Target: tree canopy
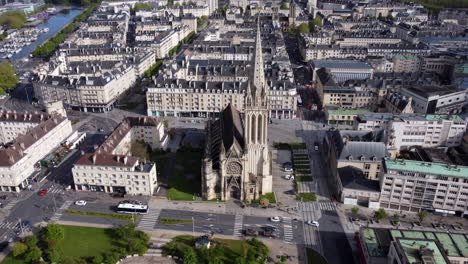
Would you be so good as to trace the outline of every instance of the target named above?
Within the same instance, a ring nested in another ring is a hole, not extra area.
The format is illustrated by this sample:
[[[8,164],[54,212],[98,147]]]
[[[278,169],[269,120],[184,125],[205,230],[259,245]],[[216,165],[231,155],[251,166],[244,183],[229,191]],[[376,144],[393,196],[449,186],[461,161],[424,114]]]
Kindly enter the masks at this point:
[[[283,2],[280,7],[281,10],[287,10],[289,7],[287,3],[285,2]]]
[[[17,29],[22,27],[26,21],[27,20],[26,16],[23,12],[19,11],[9,11],[0,15],[0,26],[1,26],[12,29]]]
[[[311,32],[310,31],[309,26],[307,23],[304,23],[300,24],[297,28],[297,33],[299,34],[303,34]]]
[[[18,82],[19,78],[16,76],[14,67],[8,62],[3,62],[1,63],[0,64],[0,94],[5,94],[7,90],[16,86]]]

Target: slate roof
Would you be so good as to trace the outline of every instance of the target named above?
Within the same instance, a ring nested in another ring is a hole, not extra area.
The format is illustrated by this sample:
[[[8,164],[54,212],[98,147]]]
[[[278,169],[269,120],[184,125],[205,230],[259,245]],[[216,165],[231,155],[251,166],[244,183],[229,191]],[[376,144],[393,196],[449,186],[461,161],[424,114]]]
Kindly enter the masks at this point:
[[[132,167],[136,164],[138,160],[136,157],[123,155],[114,155],[106,153],[86,153],[74,164],[81,165],[88,165],[105,166]]]
[[[384,143],[380,142],[347,142],[344,146],[339,157],[339,160],[350,160],[350,157],[352,157],[352,160],[363,160],[367,161],[371,160],[380,161],[387,156],[387,151]]]

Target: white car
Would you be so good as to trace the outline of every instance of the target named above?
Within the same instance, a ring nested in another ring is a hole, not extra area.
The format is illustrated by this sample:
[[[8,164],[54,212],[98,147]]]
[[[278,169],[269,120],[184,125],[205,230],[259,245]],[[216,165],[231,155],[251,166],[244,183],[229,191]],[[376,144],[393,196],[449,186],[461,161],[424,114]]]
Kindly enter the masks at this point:
[[[85,206],[87,203],[87,202],[83,200],[79,200],[75,202],[75,205],[81,206]]]
[[[313,220],[315,221],[308,220],[310,221],[307,221],[307,224],[310,225],[317,227],[319,227],[319,225],[318,221]]]
[[[280,218],[277,216],[273,216],[275,217],[271,217],[268,219],[272,222],[280,222]]]
[[[292,168],[288,167],[284,168],[284,171],[287,172],[291,172],[294,170]]]
[[[290,180],[294,180],[295,176],[294,178],[294,175],[290,174],[288,174],[284,176],[286,178],[284,179]]]

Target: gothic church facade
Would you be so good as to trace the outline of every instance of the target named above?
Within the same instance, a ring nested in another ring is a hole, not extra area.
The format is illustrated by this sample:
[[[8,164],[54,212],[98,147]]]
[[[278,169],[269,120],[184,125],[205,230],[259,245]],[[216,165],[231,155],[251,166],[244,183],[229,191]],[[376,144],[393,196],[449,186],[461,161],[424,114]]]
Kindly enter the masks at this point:
[[[202,194],[205,199],[216,199],[227,200],[234,199],[246,201],[258,199],[261,194],[272,192],[272,165],[271,153],[268,147],[268,131],[269,115],[268,88],[265,82],[260,27],[257,26],[254,69],[253,74],[249,79],[245,98],[245,108],[244,113],[239,112],[235,107],[230,104],[222,111],[219,118],[208,121],[206,129],[207,138],[202,167]]]

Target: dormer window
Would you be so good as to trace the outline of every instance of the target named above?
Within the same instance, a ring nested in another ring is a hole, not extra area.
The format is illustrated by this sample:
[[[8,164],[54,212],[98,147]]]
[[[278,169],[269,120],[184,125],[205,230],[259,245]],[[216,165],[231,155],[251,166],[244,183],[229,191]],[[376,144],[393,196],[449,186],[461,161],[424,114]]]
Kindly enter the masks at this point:
[[[348,158],[349,160],[353,160],[353,156],[351,154]]]
[[[360,158],[361,161],[364,161],[365,159],[364,155],[363,154]]]
[[[377,161],[377,157],[375,156],[373,156],[372,159],[373,161]]]

